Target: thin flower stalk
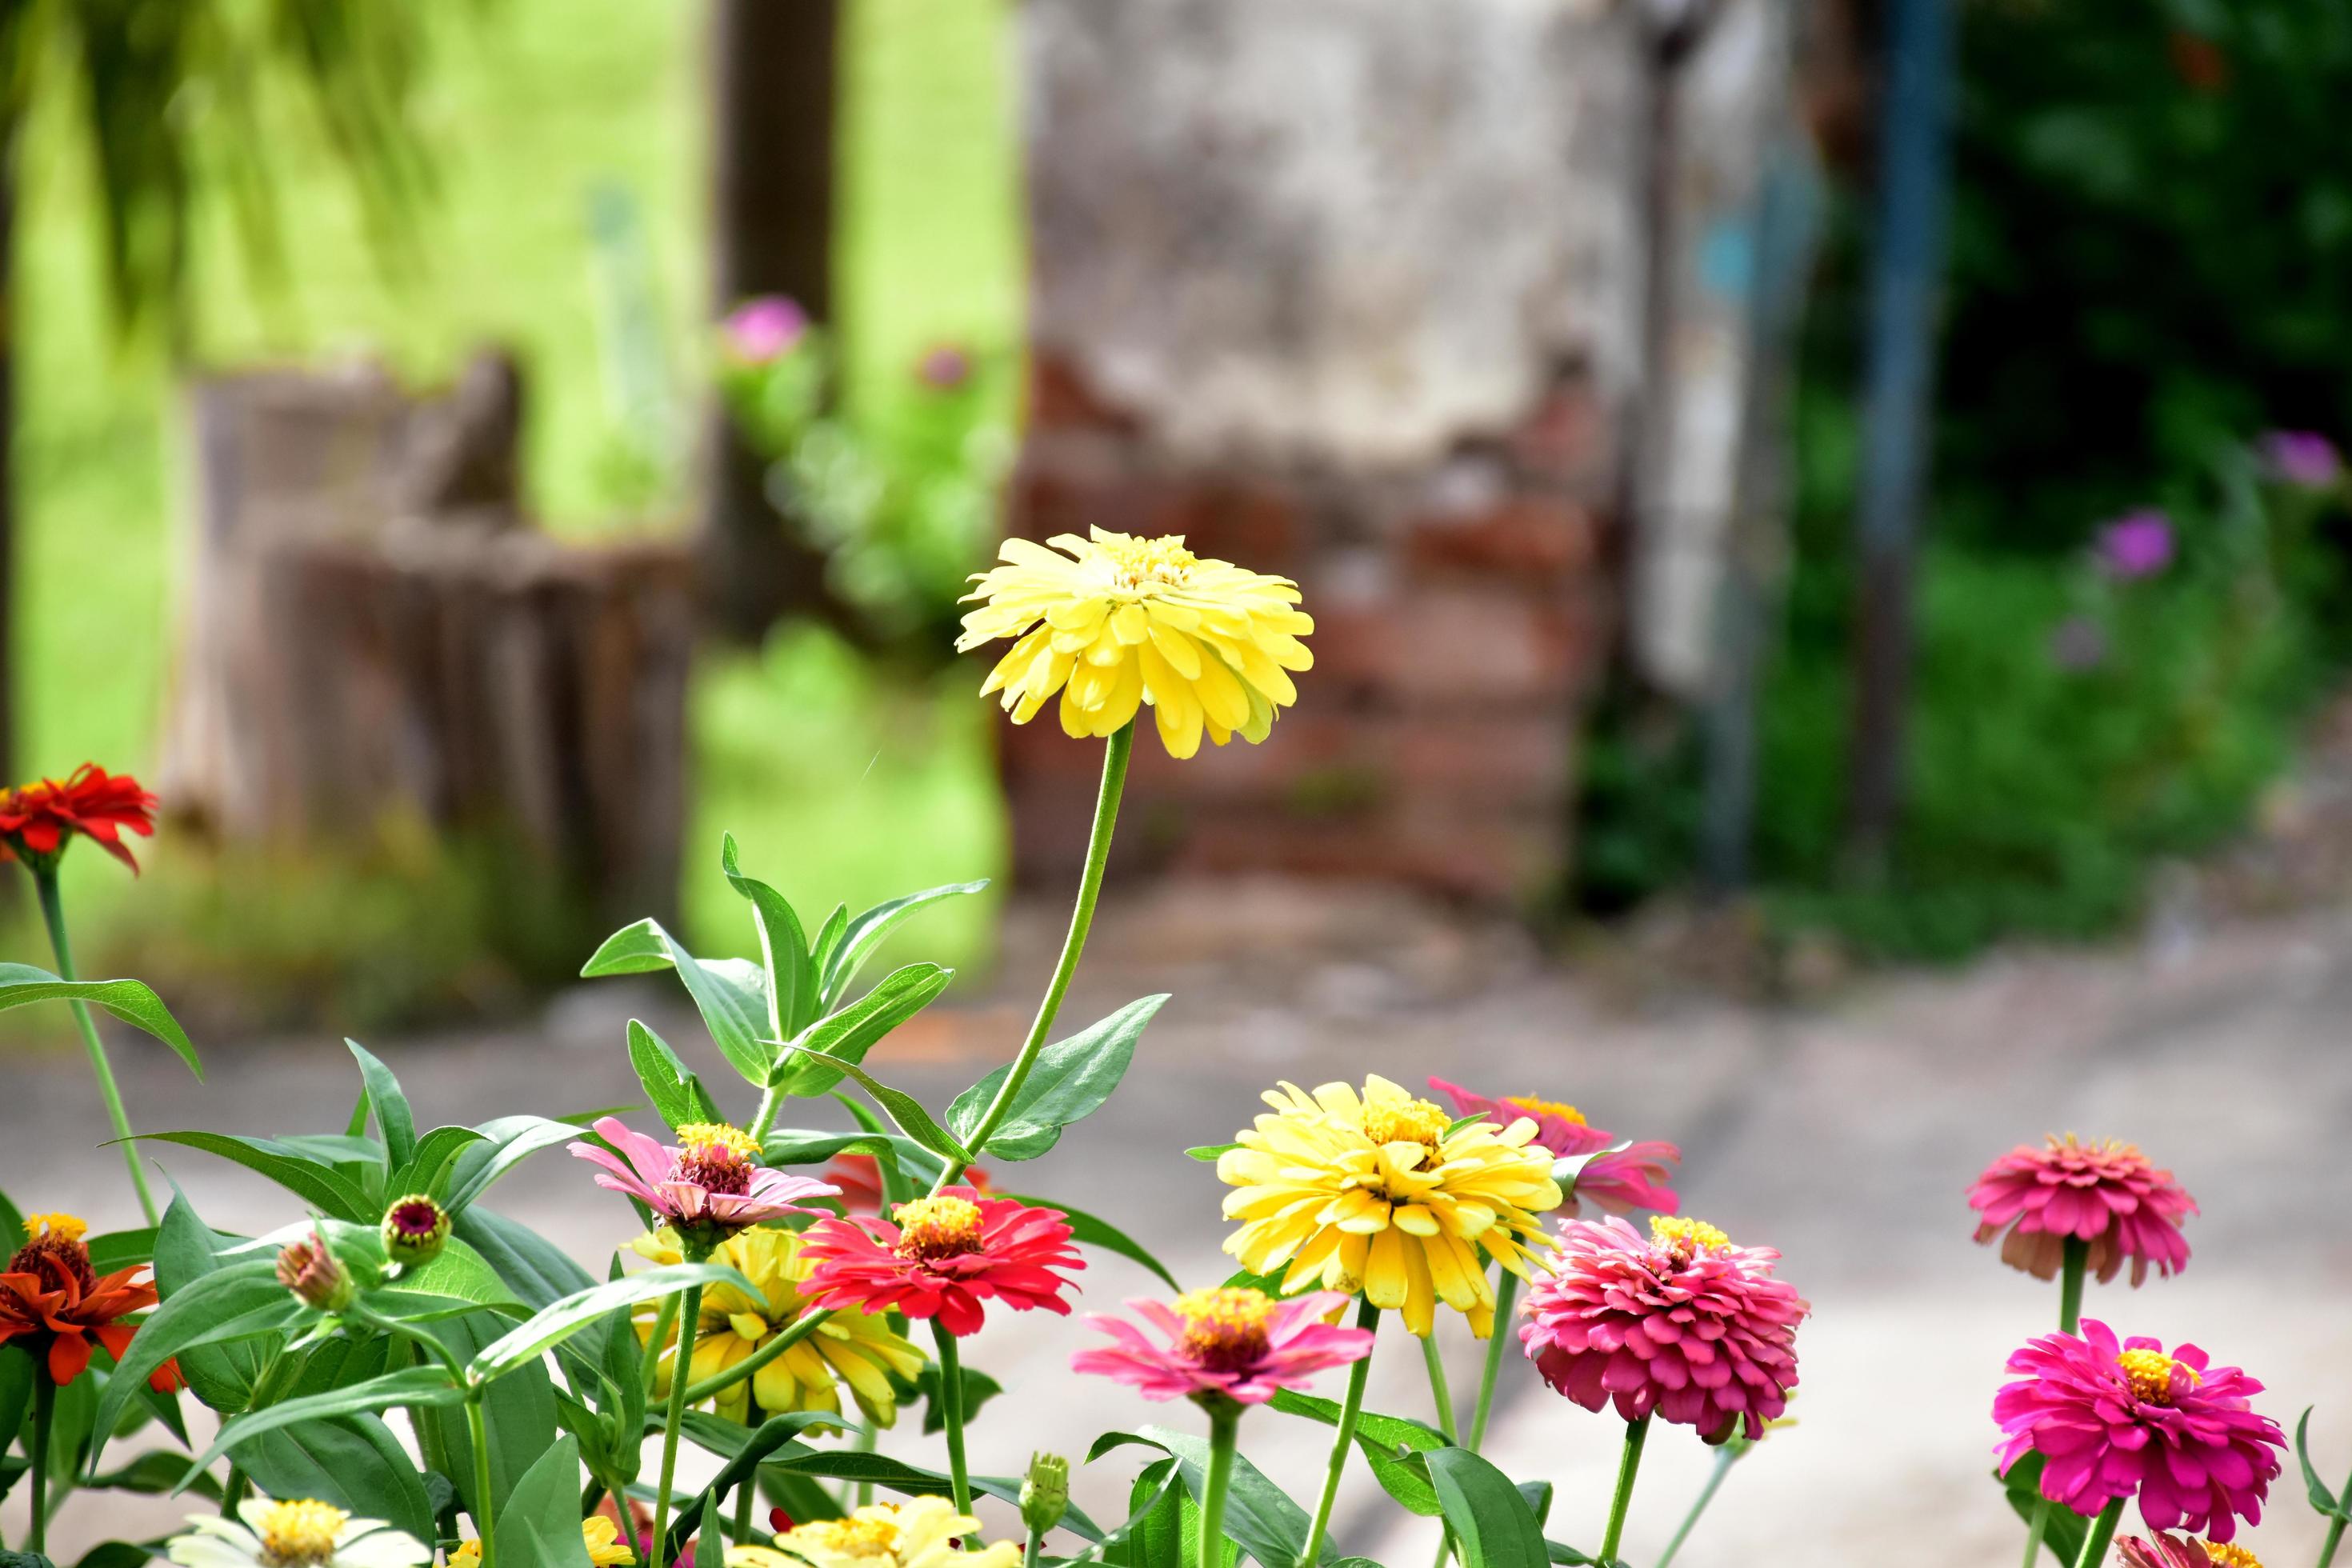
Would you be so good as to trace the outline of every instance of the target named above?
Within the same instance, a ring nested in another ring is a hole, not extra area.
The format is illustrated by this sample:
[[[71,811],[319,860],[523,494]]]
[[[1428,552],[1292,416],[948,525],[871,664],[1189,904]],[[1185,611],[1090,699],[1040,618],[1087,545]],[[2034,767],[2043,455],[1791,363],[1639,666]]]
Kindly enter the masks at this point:
[[[1458,1443],[1455,1412],[1436,1335],[1433,1333],[1422,1341],[1423,1357],[1440,1430],[1449,1443]],[[1454,1537],[1450,1525],[1442,1526],[1441,1540],[1433,1568],[1444,1568],[1454,1552]],[[1505,1336],[1498,1334],[1490,1339],[1489,1345],[1499,1344]]]
[[[1347,1460],[1351,1450],[1361,1413],[1371,1359],[1370,1353],[1353,1363],[1324,1479],[1298,1568],[1316,1568],[1330,1520]],[[1360,1303],[1355,1327],[1376,1334],[1381,1310],[1367,1300]]]
[[[652,1562],[669,1563],[675,1550],[668,1544],[667,1527],[675,1474],[679,1434],[690,1388],[682,1369],[690,1368],[700,1314],[702,1286],[698,1282],[686,1288],[677,1315],[677,1344],[674,1372],[664,1423],[662,1456],[652,1535]],[[495,1568],[486,1562],[484,1568]]]
[[[1489,1422],[1497,1382],[1507,1346],[1514,1342],[1512,1334],[1501,1331],[1512,1322],[1519,1280],[1517,1276],[1507,1270],[1500,1270],[1495,1285],[1496,1300],[1495,1317],[1498,1331],[1488,1339],[1472,1423],[1465,1445],[1473,1454],[1480,1451]]]
[[[1668,1568],[1717,1495],[1731,1468],[1745,1453],[1747,1445],[1727,1445],[1717,1450],[1709,1477],[1658,1560],[1657,1568]]]
[[[2078,1331],[2090,1243],[2077,1237],[2066,1239],[2062,1267],[2060,1331],[2071,1334]],[[2040,1497],[2029,1524],[2029,1535],[2021,1568],[2035,1568],[2045,1535],[2052,1502],[2046,1496]]]
[[[949,1458],[953,1501],[959,1513],[970,1513],[971,1501],[964,1432],[965,1417],[961,1368],[957,1338],[941,1319],[934,1318],[932,1324],[939,1362],[940,1400]]]
[[[2117,1498],[2107,1504],[2091,1523],[2074,1568],[2100,1568],[2105,1559],[2122,1513],[2125,1499]]]
[[[1229,1399],[1204,1400],[1211,1424],[1210,1457],[1203,1487],[1198,1568],[1223,1568],[1224,1558],[1223,1520],[1236,1451],[1238,1426],[1243,1405]]]
[[[159,1223],[159,1211],[142,1166],[127,1110],[105,1047],[87,1004],[77,997],[69,1003],[99,1089],[147,1225],[152,1227]],[[31,867],[38,900],[60,979],[71,982],[79,979],[63,912],[56,862],[37,860]]]
[[[1602,1563],[1616,1563],[1651,1418],[1646,1415],[1628,1423],[1617,1477],[1599,1557]]]

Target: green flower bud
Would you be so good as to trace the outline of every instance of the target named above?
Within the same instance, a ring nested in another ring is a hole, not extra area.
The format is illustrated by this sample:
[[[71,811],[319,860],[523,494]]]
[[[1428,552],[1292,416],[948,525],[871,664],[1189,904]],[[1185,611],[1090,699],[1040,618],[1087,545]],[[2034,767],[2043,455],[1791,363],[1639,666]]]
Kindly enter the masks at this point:
[[[279,1253],[275,1271],[278,1281],[307,1305],[321,1312],[340,1312],[350,1306],[357,1295],[357,1285],[351,1272],[330,1249],[320,1230],[314,1228],[310,1238],[288,1245]]]
[[[1059,1522],[1067,1509],[1069,1499],[1069,1461],[1059,1456],[1037,1452],[1033,1458],[1019,1494],[1019,1507],[1024,1524],[1032,1533],[1041,1535]]]
[[[394,1263],[417,1267],[429,1262],[440,1254],[449,1237],[452,1221],[445,1209],[428,1195],[413,1194],[396,1201],[388,1207],[382,1223],[381,1236],[388,1259]]]

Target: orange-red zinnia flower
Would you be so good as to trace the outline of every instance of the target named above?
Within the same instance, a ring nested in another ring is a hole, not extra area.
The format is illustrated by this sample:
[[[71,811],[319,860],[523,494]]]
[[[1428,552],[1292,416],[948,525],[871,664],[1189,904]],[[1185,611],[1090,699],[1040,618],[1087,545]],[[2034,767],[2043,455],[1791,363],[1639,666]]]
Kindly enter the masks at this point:
[[[121,1321],[125,1315],[156,1305],[157,1296],[152,1282],[133,1282],[143,1264],[97,1278],[84,1242],[85,1223],[68,1214],[36,1214],[26,1218],[27,1240],[0,1274],[0,1344],[28,1335],[28,1347],[44,1359],[51,1380],[61,1387],[78,1378],[90,1361],[92,1337],[118,1360],[127,1349],[136,1329]],[[154,1387],[166,1392],[177,1385],[176,1367],[168,1363],[149,1379]]]
[[[68,838],[76,833],[86,836],[136,873],[137,862],[119,836],[124,828],[143,837],[152,837],[158,799],[129,774],[110,774],[95,763],[85,763],[62,783],[48,778],[0,792],[0,858],[50,858],[61,852]]]

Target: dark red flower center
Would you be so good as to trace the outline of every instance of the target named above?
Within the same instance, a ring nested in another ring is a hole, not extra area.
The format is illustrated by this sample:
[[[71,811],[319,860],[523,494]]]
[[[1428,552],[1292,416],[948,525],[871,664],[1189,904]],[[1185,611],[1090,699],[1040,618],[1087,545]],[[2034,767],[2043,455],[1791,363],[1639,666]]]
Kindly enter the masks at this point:
[[[711,1194],[740,1196],[750,1191],[757,1145],[747,1134],[729,1125],[693,1123],[677,1128],[681,1144],[676,1164],[676,1179],[700,1186]]]
[[[79,1295],[87,1295],[95,1288],[96,1279],[86,1247],[79,1240],[52,1233],[32,1239],[11,1258],[7,1272],[32,1274],[40,1279],[46,1290],[59,1291],[75,1286]]]
[[[427,1238],[434,1235],[440,1224],[440,1214],[436,1205],[428,1200],[414,1199],[396,1204],[387,1214],[387,1221],[394,1230],[404,1237]]]

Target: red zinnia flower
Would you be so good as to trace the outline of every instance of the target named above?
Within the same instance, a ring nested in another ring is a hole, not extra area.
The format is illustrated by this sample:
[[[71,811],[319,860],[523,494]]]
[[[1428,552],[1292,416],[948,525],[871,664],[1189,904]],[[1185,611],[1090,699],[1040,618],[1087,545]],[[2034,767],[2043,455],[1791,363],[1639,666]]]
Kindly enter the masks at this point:
[[[2051,1136],[2042,1149],[2021,1145],[1991,1163],[1970,1190],[1968,1202],[1982,1215],[1975,1239],[1985,1243],[2010,1226],[2001,1252],[2003,1260],[2046,1281],[2059,1273],[2068,1237],[2089,1243],[2088,1268],[2103,1283],[2113,1279],[2127,1258],[2133,1265],[2131,1284],[2139,1286],[2152,1262],[2166,1277],[2184,1267],[2190,1252],[2179,1227],[2199,1207],[2168,1171],[2155,1167],[2137,1146],[2111,1140],[2087,1144],[2072,1135]]]
[[[1633,1142],[1615,1150],[1616,1134],[1591,1126],[1576,1107],[1530,1097],[1492,1098],[1432,1076],[1429,1087],[1448,1095],[1463,1115],[1483,1112],[1497,1125],[1507,1127],[1521,1116],[1535,1121],[1538,1130],[1534,1141],[1556,1159],[1591,1155],[1576,1175],[1569,1196],[1571,1205],[1586,1198],[1611,1213],[1653,1210],[1671,1214],[1678,1208],[1678,1194],[1667,1184],[1682,1155],[1676,1144],[1656,1141]]]
[[[2257,1522],[2269,1481],[2280,1473],[2284,1437],[2274,1422],[2252,1411],[2248,1397],[2264,1387],[2235,1367],[2214,1367],[2200,1349],[2185,1343],[2168,1354],[2157,1340],[2140,1337],[2120,1342],[2105,1323],[2085,1319],[2079,1336],[2060,1332],[2039,1337],[2010,1357],[2006,1370],[2021,1376],[2000,1389],[1992,1407],[2004,1436],[1997,1450],[2002,1473],[2031,1450],[2046,1458],[2040,1484],[2044,1496],[2087,1517],[2118,1498],[2137,1497],[2142,1518],[2156,1531],[2185,1527],[2228,1543],[2241,1517]]]
[[[985,1196],[973,1187],[961,1184],[897,1205],[893,1217],[825,1218],[804,1231],[802,1256],[816,1260],[803,1294],[820,1306],[837,1309],[856,1307],[869,1312],[895,1310],[910,1318],[935,1318],[958,1337],[976,1332],[984,1321],[981,1301],[994,1297],[1017,1310],[1043,1308],[1066,1315],[1071,1310],[1060,1293],[1072,1283],[1055,1269],[1086,1267],[1069,1243],[1071,1228],[1059,1211]]]
[[[152,1282],[132,1282],[143,1264],[97,1278],[83,1240],[85,1223],[68,1214],[38,1214],[26,1216],[27,1240],[0,1274],[0,1344],[27,1335],[29,1347],[45,1358],[50,1381],[62,1387],[79,1377],[91,1358],[90,1336],[119,1360],[130,1344],[136,1329],[119,1321],[127,1314],[156,1305],[157,1296]],[[176,1365],[168,1362],[150,1377],[151,1385],[165,1393],[177,1386]]]
[[[102,767],[86,762],[62,783],[47,779],[0,792],[0,858],[46,860],[60,853],[68,838],[79,832],[137,873],[137,862],[119,837],[121,828],[151,837],[159,800],[129,774],[109,774]]]

